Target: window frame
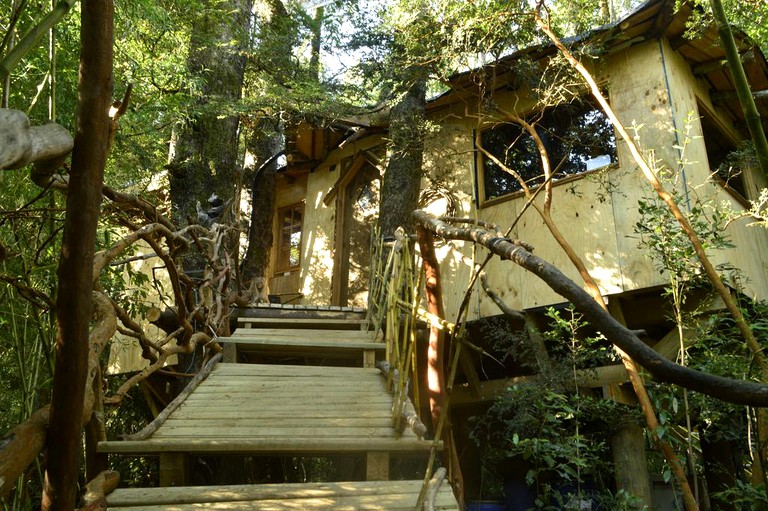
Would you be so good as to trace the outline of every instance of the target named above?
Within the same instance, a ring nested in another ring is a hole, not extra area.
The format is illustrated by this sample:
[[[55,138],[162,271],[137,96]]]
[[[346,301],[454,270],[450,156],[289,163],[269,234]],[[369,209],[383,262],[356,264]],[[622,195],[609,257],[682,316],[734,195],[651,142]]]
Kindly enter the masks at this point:
[[[486,194],[486,167],[487,157],[476,145],[475,150],[476,194],[479,208],[487,207],[519,197],[524,195],[524,191],[519,189],[500,195],[489,198]],[[614,152],[610,155],[613,161],[605,165],[573,174],[567,174],[552,181],[553,186],[557,186],[577,180],[594,173],[620,167],[618,145],[619,139],[616,134],[615,126],[611,124],[614,141]],[[532,109],[520,115],[527,120],[530,120],[542,116],[545,111],[565,107],[573,103],[562,103],[543,109]],[[498,123],[481,130],[476,136],[481,142],[484,133],[502,126],[514,125],[520,126],[512,122]],[[575,99],[580,101],[587,100],[591,103],[593,110],[600,110],[599,105],[586,93]],[[539,184],[529,184],[530,191],[538,188]],[[528,139],[531,137],[520,128]],[[558,162],[550,162],[554,165]]]
[[[302,201],[277,208],[276,223],[277,237],[276,235],[274,274],[282,274],[297,270],[301,267],[303,239],[303,231],[305,203]],[[288,236],[292,236],[295,232],[299,232],[299,240],[297,245],[298,255],[296,264],[291,264],[290,254],[294,246],[289,238],[288,245],[287,243],[288,250],[283,250],[283,243],[286,233],[286,229],[291,230]],[[290,225],[286,226],[282,223],[287,211],[291,211],[291,221]],[[295,220],[295,213],[298,212],[300,216],[298,221]],[[298,226],[298,231],[293,230]]]

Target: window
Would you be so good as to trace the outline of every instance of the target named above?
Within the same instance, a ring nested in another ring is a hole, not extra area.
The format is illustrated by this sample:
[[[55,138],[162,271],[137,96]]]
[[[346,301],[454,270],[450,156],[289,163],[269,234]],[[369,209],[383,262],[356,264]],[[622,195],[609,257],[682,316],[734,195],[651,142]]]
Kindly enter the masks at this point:
[[[743,162],[740,157],[736,145],[720,126],[713,115],[699,102],[699,109],[702,131],[710,170],[714,173],[731,189],[746,197],[746,193],[742,173]]]
[[[548,152],[552,168],[556,170],[554,180],[604,167],[617,162],[616,143],[612,124],[602,111],[590,100],[582,99],[568,104],[550,108],[528,121],[534,125]],[[532,137],[518,124],[502,124],[480,134],[483,148],[519,174],[529,186],[538,186],[544,179],[539,152]],[[481,155],[483,198],[488,200],[519,191],[522,187],[518,181],[493,161]]]
[[[276,272],[282,272],[291,270],[297,268],[300,262],[301,244],[302,227],[304,203],[298,203],[293,205],[285,207],[279,209],[277,219],[279,231],[278,236],[276,268]]]

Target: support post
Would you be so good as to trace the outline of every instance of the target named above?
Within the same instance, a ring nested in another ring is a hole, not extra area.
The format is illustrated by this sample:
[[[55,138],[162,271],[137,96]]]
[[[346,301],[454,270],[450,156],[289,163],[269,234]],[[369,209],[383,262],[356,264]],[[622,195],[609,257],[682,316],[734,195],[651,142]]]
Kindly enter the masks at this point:
[[[363,350],[363,368],[374,368],[376,361],[376,354],[375,350]]]
[[[237,363],[237,347],[236,343],[232,342],[226,342],[223,347],[223,363]]]
[[[626,422],[619,425],[617,430],[613,434],[611,438],[611,444],[617,488],[622,489],[641,499],[643,504],[651,506],[652,500],[650,480],[647,467],[644,432],[642,427],[634,423]]]
[[[169,453],[160,453],[160,458],[159,483],[161,487],[180,486],[184,486],[187,481],[187,461],[188,463],[187,454],[171,452]]]
[[[389,468],[390,456],[389,452],[368,452],[366,455],[366,481],[385,481],[389,479]]]

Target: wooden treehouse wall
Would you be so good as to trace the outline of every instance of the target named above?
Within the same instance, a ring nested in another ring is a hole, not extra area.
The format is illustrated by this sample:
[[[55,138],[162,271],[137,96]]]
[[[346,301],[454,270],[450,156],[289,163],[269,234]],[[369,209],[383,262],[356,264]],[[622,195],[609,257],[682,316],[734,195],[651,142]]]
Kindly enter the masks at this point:
[[[560,229],[582,258],[604,293],[609,295],[667,284],[667,279],[656,270],[646,251],[639,247],[634,228],[639,219],[637,201],[651,196],[652,191],[632,160],[625,143],[618,141],[619,165],[560,182],[554,187],[553,216]],[[653,148],[655,158],[668,168],[677,169],[680,139],[675,130],[682,130],[690,112],[696,112],[697,84],[686,62],[664,42],[651,41],[610,55],[594,73],[609,91],[611,104],[625,125],[642,125],[640,136],[642,147]],[[473,155],[473,131],[476,127],[474,116],[464,114],[469,105],[460,103],[432,112],[432,118],[443,128],[428,144],[428,160],[445,175],[444,182],[451,183],[460,204],[457,214],[472,216],[501,225],[505,229],[514,219],[527,200],[519,196],[477,208],[472,200],[476,171]],[[765,298],[768,294],[764,264],[753,254],[764,253],[768,245],[764,230],[746,227],[743,221],[732,224],[727,231],[738,248],[715,254],[716,262],[729,262],[740,269],[742,290],[750,296]],[[562,299],[535,277],[510,264],[495,260],[487,268],[491,285],[513,308],[530,308],[562,303]],[[576,282],[581,282],[579,275],[552,237],[535,211],[529,209],[510,236],[532,244],[537,254],[557,266]],[[710,174],[703,139],[690,140],[687,154],[686,177],[699,197],[712,197],[716,203],[726,200],[738,211],[744,208],[733,196],[708,179]],[[444,249],[441,255],[447,315],[455,318],[467,280],[468,266],[455,252]],[[481,293],[470,309],[470,318],[499,314],[497,307]],[[525,113],[525,103],[507,92],[508,96],[497,99],[510,105],[517,104],[519,113]],[[472,257],[471,247],[455,243],[467,257]]]

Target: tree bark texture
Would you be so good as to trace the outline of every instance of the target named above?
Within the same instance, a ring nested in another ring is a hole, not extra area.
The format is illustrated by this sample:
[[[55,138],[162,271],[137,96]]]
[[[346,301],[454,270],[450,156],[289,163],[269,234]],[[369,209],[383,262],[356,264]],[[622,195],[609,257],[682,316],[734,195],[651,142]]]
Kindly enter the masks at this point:
[[[92,306],[93,258],[104,171],[108,151],[110,126],[109,111],[112,102],[113,18],[113,0],[84,0],[81,9],[81,47],[77,130],[71,168],[61,255],[58,272],[56,363],[54,373],[48,442],[48,458],[42,504],[42,510],[74,510],[79,469],[80,445],[82,422],[76,419],[83,416],[89,353],[89,330]]]
[[[243,291],[249,299],[266,301],[268,289],[268,270],[273,240],[273,229],[275,198],[276,175],[278,164],[276,156],[284,147],[281,129],[269,120],[262,120],[250,138],[248,150],[255,156],[256,163],[251,188],[251,212],[248,239],[248,247],[242,265],[242,273]]]
[[[197,201],[207,210],[209,197],[214,193],[225,203],[233,198],[239,174],[238,153],[237,149],[239,120],[237,115],[221,115],[241,98],[245,61],[242,51],[248,32],[251,0],[229,0],[217,3],[205,0],[200,15],[193,26],[187,65],[191,76],[200,82],[199,99],[194,110],[199,112],[178,130],[172,149],[170,167],[170,192],[172,204],[172,219],[177,226],[187,225],[188,218],[197,216]],[[203,261],[191,258],[186,270],[201,269]],[[230,41],[240,41],[240,45],[232,46]]]
[[[391,111],[389,134],[390,138],[389,159],[382,185],[379,220],[381,236],[392,236],[397,228],[401,226],[408,232],[412,232],[412,220],[409,214],[417,208],[421,185],[424,145],[424,116],[426,88],[426,82],[421,70],[411,67],[405,74],[405,90],[401,98]]]
[[[423,211],[414,211],[414,217],[417,223],[445,238],[476,242],[484,246],[503,259],[510,260],[543,280],[551,289],[570,302],[591,324],[605,335],[607,339],[625,352],[637,363],[646,369],[659,381],[676,384],[727,402],[762,407],[768,406],[768,385],[713,375],[682,366],[668,360],[647,345],[633,332],[622,325],[608,313],[588,294],[553,265],[534,255],[519,242],[500,237],[496,233],[479,228],[456,228],[438,220]]]
[[[58,159],[66,155],[72,150],[74,141],[69,132],[63,127],[55,123],[50,123],[39,126],[31,126],[28,117],[22,111],[0,108],[0,169],[17,169],[35,161]]]

